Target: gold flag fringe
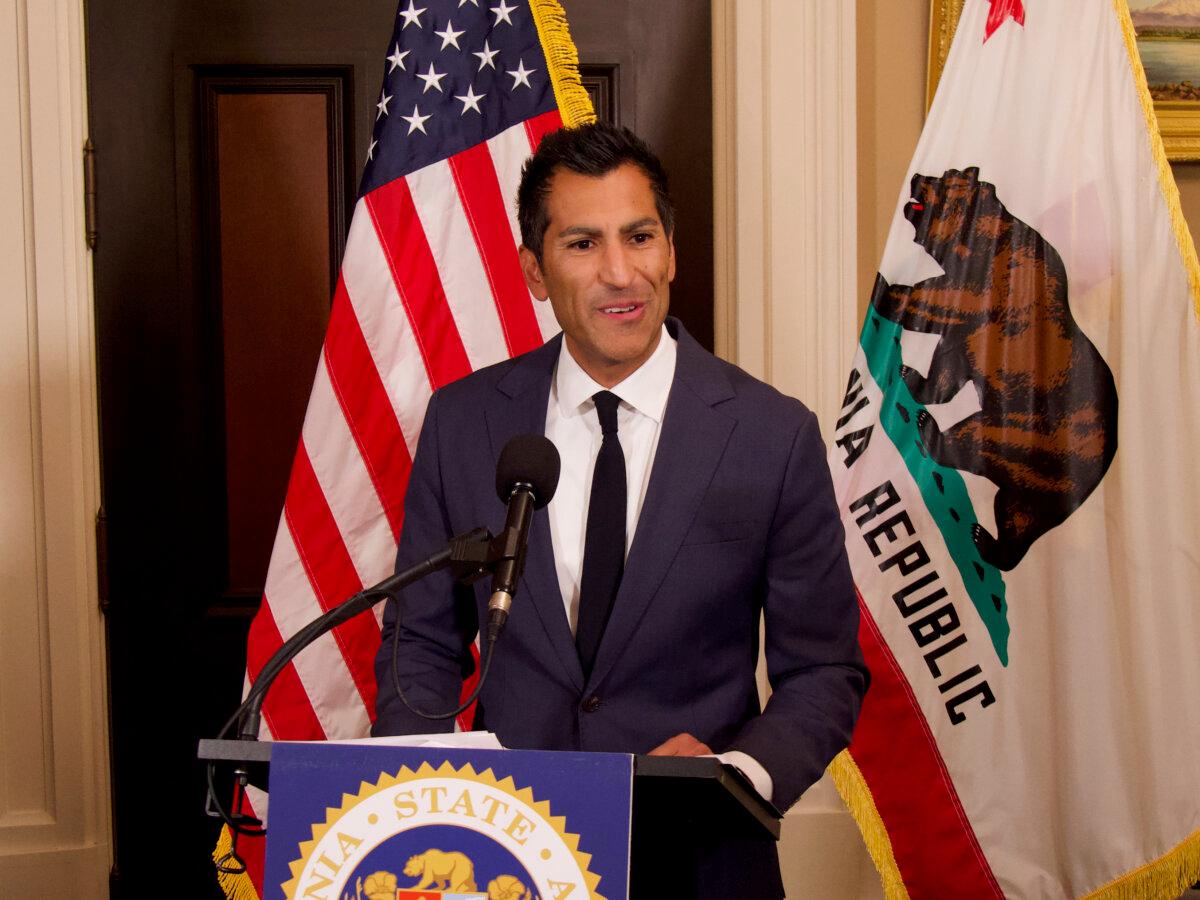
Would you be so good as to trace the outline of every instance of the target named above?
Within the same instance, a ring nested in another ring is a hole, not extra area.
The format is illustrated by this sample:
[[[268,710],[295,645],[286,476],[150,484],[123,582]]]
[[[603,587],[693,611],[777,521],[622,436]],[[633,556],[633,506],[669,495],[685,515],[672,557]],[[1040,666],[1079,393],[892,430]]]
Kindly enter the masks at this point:
[[[839,793],[856,823],[880,877],[886,900],[908,900],[909,896],[897,864],[886,827],[877,809],[872,795],[861,772],[848,751],[844,750],[830,763],[829,772]]]
[[[1116,879],[1084,897],[1083,900],[1161,900],[1178,897],[1190,886],[1200,880],[1200,828],[1177,846],[1162,856]]]
[[[1200,263],[1189,227],[1183,215],[1178,188],[1167,158],[1146,76],[1136,45],[1136,34],[1126,0],[1112,0],[1122,30],[1129,62],[1150,140],[1151,150],[1158,172],[1160,186],[1167,205],[1176,241],[1187,273],[1195,314],[1200,318]]]
[[[250,877],[247,873],[233,874],[217,871],[217,879],[220,887],[229,900],[260,900],[259,896]],[[212,855],[215,862],[219,861],[229,853],[233,846],[229,826],[223,826],[217,843]]]
[[[559,111],[565,126],[569,128],[593,122],[597,119],[588,94],[583,87],[578,70],[578,53],[569,33],[565,12],[557,0],[530,0],[530,6],[547,63]]]

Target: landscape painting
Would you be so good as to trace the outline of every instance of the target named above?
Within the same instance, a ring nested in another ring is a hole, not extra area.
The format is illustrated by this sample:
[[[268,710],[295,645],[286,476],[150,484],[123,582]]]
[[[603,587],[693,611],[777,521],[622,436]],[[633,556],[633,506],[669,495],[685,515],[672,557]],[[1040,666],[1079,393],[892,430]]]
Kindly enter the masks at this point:
[[[1200,0],[1129,0],[1130,11],[1137,36],[1138,47],[1153,98],[1157,101],[1200,101]]]

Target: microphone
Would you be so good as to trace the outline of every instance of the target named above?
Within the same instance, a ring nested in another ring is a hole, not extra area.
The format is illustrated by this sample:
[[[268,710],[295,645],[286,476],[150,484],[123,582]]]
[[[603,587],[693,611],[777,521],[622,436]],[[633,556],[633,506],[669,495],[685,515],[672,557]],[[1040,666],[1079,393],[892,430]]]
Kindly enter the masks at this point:
[[[502,450],[497,468],[496,485],[498,496],[508,507],[504,530],[496,542],[501,549],[493,577],[488,619],[487,636],[489,641],[495,640],[505,625],[523,568],[529,528],[533,511],[544,508],[553,497],[559,480],[560,468],[559,454],[551,441],[540,435],[520,435],[511,439]]]

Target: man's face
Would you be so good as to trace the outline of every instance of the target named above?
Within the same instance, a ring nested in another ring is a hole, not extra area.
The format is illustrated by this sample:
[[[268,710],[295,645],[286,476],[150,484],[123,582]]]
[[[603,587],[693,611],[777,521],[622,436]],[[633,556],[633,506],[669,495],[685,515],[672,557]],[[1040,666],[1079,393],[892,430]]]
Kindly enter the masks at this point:
[[[530,290],[538,300],[549,300],[564,332],[568,350],[584,370],[600,384],[611,388],[637,369],[655,350],[669,303],[669,284],[675,273],[674,246],[659,217],[649,179],[640,168],[627,163],[601,177],[585,176],[559,168],[551,179],[547,203],[549,223],[544,236],[543,257],[540,265],[531,250],[520,248],[522,267]]]

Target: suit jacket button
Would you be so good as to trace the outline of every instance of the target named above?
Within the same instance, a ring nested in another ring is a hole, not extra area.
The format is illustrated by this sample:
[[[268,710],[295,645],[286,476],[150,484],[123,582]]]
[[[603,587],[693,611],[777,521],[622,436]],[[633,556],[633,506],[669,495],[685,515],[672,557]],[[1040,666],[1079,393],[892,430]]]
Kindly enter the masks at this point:
[[[601,704],[600,697],[592,695],[583,700],[581,706],[584,711],[589,713],[594,712],[600,707]]]

